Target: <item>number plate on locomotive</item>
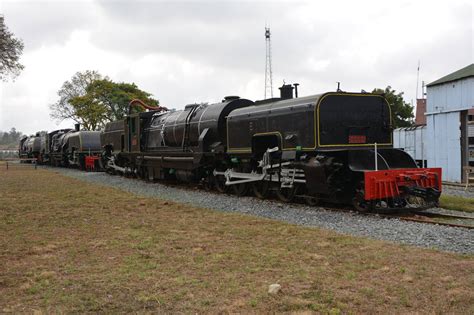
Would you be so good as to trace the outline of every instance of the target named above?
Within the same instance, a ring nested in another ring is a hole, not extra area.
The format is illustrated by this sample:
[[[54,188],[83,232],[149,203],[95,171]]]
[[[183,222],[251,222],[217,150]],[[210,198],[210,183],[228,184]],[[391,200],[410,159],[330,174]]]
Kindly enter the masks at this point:
[[[357,144],[366,143],[366,136],[364,135],[349,135],[348,143],[351,144]]]

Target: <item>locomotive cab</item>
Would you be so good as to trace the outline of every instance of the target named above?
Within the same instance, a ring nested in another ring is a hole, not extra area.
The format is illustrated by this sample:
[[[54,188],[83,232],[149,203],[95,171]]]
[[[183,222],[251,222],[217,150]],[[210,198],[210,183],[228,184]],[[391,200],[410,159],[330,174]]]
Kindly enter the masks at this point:
[[[385,98],[381,95],[362,93],[328,93],[321,97],[317,106],[317,122],[318,148],[322,149],[327,148],[346,148],[365,147],[377,145],[383,147],[392,147],[391,109]]]

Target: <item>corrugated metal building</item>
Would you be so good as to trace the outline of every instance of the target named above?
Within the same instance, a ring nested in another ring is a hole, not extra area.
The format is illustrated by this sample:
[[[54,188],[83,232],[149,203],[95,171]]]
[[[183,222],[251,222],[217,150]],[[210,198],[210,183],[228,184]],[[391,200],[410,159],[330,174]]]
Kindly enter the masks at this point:
[[[393,144],[395,148],[401,148],[405,150],[417,163],[420,167],[424,167],[428,164],[426,160],[427,156],[426,141],[425,142],[426,134],[426,125],[416,125],[412,127],[407,127],[399,128],[395,129],[393,133]]]
[[[474,109],[474,63],[468,66],[441,78],[427,85],[426,134],[426,146],[427,162],[429,167],[443,167],[443,181],[460,182],[464,179],[463,166],[469,165],[468,115],[468,110]]]

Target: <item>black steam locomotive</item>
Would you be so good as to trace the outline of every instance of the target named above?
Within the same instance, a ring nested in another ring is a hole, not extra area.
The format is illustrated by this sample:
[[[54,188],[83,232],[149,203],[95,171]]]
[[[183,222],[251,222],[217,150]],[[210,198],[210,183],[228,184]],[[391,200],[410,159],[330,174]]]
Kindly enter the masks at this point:
[[[129,114],[126,119],[109,123],[101,136],[103,167],[110,173],[132,174],[148,180],[173,178],[185,182],[199,182],[207,188],[215,188],[223,193],[230,190],[237,195],[244,195],[251,191],[259,198],[265,198],[272,192],[282,201],[289,202],[296,198],[303,199],[309,204],[316,205],[322,200],[333,202],[351,203],[360,211],[431,206],[437,204],[441,190],[441,168],[418,168],[415,162],[407,153],[392,146],[391,108],[383,96],[369,93],[348,93],[340,91],[293,99],[293,85],[282,85],[280,98],[254,102],[234,96],[225,97],[219,104],[191,104],[179,111],[169,111],[158,108],[145,112]]]
[[[102,152],[102,147],[100,141],[100,131],[89,131],[79,130],[79,125],[76,125],[75,129],[62,129],[47,133],[43,132],[28,137],[24,137],[20,140],[19,151],[19,158],[35,158],[38,164],[49,164],[53,166],[75,166],[81,169],[85,169],[85,158],[88,156],[100,156]]]

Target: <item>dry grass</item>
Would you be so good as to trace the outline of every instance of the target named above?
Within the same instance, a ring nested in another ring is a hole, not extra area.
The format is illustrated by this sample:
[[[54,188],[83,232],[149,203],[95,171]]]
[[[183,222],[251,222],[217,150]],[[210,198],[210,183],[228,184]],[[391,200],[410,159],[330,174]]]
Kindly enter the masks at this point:
[[[140,198],[118,190],[91,185],[46,171],[26,168],[8,171],[0,167],[0,312],[31,312],[38,310],[49,312],[164,312],[168,313],[263,312],[378,313],[474,313],[474,257],[456,255],[340,235],[336,233],[234,214],[227,214],[154,199]],[[267,294],[268,284],[281,283],[283,292],[275,296]]]

